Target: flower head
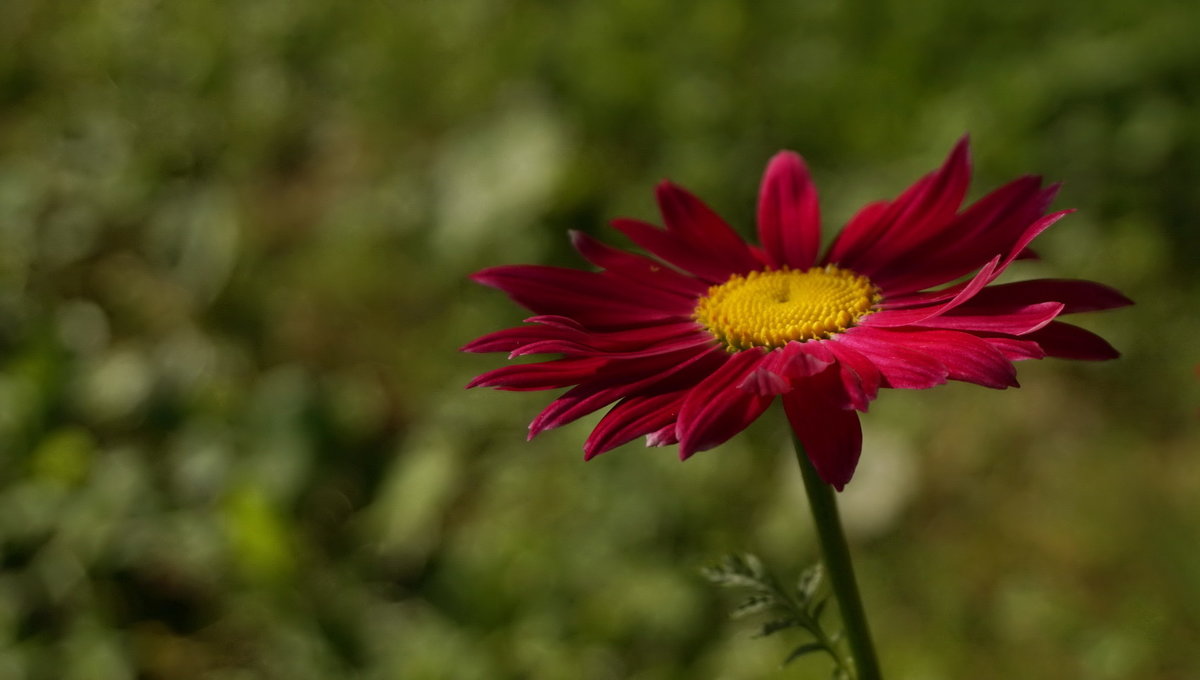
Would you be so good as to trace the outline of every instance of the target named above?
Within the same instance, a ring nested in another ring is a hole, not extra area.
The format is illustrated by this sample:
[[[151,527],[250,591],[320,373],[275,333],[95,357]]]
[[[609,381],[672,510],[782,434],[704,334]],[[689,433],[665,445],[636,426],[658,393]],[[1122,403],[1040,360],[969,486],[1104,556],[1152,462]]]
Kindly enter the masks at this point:
[[[748,244],[702,201],[672,183],[662,182],[656,192],[666,229],[636,220],[619,218],[612,224],[652,256],[623,252],[576,231],[571,236],[577,251],[600,271],[526,265],[491,267],[472,276],[477,282],[500,289],[535,314],[523,326],[488,334],[464,346],[464,351],[559,355],[546,361],[506,366],[479,376],[468,385],[511,390],[570,388],[531,422],[530,437],[613,404],[583,445],[586,459],[643,435],[653,447],[678,443],[681,459],[719,445],[746,427],[779,396],[792,427],[822,478],[840,490],[850,480],[862,449],[859,417],[882,388],[924,389],[955,379],[998,389],[1018,386],[1014,361],[1048,356],[1089,360],[1113,359],[1119,354],[1096,334],[1056,320],[1060,315],[1120,307],[1132,302],[1115,290],[1090,281],[1054,279],[993,283],[1014,260],[1032,257],[1029,242],[1070,211],[1045,213],[1058,188],[1032,176],[1020,177],[962,208],[971,171],[965,137],[940,168],[919,180],[894,200],[871,203],[858,212],[821,256],[818,197],[802,158],[783,151],[770,160],[761,184],[757,220],[761,248]]]

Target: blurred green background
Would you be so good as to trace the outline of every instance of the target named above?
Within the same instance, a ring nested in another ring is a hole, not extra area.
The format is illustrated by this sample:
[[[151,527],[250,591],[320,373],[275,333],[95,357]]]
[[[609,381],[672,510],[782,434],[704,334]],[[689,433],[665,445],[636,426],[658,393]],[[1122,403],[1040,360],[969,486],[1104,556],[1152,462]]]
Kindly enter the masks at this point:
[[[1017,275],[1094,278],[1122,289],[1139,305],[1083,320],[1126,353],[1114,364],[1022,363],[1022,390],[999,392],[959,384],[926,392],[886,392],[865,418],[865,457],[841,501],[887,678],[1200,678],[1200,267],[1200,4],[1185,2],[762,2],[311,1],[4,0],[0,16],[0,678],[275,678],[530,679],[825,678],[829,664],[816,657],[778,668],[797,636],[752,639],[753,622],[728,620],[732,600],[703,581],[696,570],[730,551],[755,551],[785,575],[817,558],[799,480],[779,412],[721,448],[680,465],[673,450],[629,445],[583,465],[580,447],[595,417],[525,443],[525,425],[552,394],[463,391],[467,380],[503,359],[457,353],[463,342],[523,318],[501,295],[464,279],[481,266],[521,262],[580,264],[566,243],[570,227],[622,244],[604,224],[617,215],[657,220],[651,189],[664,176],[690,187],[750,237],[759,174],[780,147],[803,152],[821,189],[827,237],[864,201],[893,196],[938,163],[961,133],[971,132],[977,173],[971,197],[1027,171],[1066,183],[1056,206],[1080,208],[1037,243],[1044,261],[1020,265]]]

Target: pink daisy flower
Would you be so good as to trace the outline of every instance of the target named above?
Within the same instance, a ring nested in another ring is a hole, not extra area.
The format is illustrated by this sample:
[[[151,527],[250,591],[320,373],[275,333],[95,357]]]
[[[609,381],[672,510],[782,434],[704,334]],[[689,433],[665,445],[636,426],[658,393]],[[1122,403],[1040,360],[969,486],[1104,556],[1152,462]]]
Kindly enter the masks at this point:
[[[1111,288],[1090,281],[1054,279],[993,283],[1014,260],[1032,256],[1030,241],[1070,211],[1046,213],[1059,185],[1042,186],[1041,177],[1021,176],[962,209],[970,175],[969,147],[964,137],[942,165],[893,200],[871,203],[856,214],[822,255],[817,194],[801,156],[783,151],[770,160],[761,184],[757,220],[761,247],[749,245],[704,203],[679,186],[663,181],[655,191],[666,229],[633,219],[616,219],[612,225],[653,256],[618,250],[577,231],[570,234],[577,251],[600,271],[529,265],[493,267],[474,274],[473,280],[499,289],[535,314],[522,326],[488,334],[464,346],[463,351],[559,355],[545,361],[504,366],[481,375],[468,384],[507,390],[569,389],[538,415],[529,426],[529,438],[612,404],[584,444],[585,460],[643,435],[651,447],[678,443],[681,460],[719,445],[749,425],[779,397],[796,435],[822,479],[839,490],[851,479],[861,452],[860,412],[865,412],[881,388],[925,389],[954,379],[999,389],[1018,386],[1014,361],[1052,357],[1089,360],[1115,359],[1119,353],[1098,335],[1057,320],[1060,315],[1120,307],[1132,302]]]

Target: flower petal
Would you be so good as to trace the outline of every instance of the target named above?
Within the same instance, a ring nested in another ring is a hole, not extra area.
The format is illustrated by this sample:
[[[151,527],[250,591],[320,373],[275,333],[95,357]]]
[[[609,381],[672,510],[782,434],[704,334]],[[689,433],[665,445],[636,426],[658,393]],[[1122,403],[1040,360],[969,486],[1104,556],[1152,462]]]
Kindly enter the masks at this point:
[[[782,398],[786,414],[792,428],[821,479],[840,492],[852,477],[861,453],[862,437],[860,422],[856,411],[839,408],[821,395],[821,380],[815,377],[810,379],[814,384],[803,386],[786,394]],[[827,371],[821,374],[833,376],[834,371]]]
[[[1047,353],[1035,342],[1030,340],[996,336],[983,336],[982,339],[1002,353],[1008,360],[1012,361],[1044,358]]]
[[[998,255],[981,268],[957,293],[952,299],[936,307],[927,307],[897,310],[884,310],[867,315],[861,322],[863,326],[880,327],[897,327],[920,323],[940,316],[969,300],[992,279],[999,262]]]
[[[655,324],[610,332],[590,331],[568,319],[547,315],[527,318],[526,325],[487,334],[465,345],[461,350],[468,352],[509,352],[509,358],[540,353],[558,353],[576,356],[600,356],[630,358],[636,356],[662,353],[687,346],[694,346],[714,341],[692,321]]]
[[[982,339],[963,332],[943,330],[909,331],[899,334],[904,336],[902,341],[906,347],[920,351],[934,358],[946,368],[949,379],[973,383],[997,389],[1009,387],[1019,387],[1014,366],[1001,351]]]
[[[636,438],[669,427],[673,432],[675,420],[688,390],[681,390],[662,394],[632,396],[618,402],[600,421],[587,439],[584,446],[584,459],[588,460]]]
[[[667,292],[693,299],[707,290],[708,284],[688,276],[647,257],[624,251],[605,244],[582,232],[571,230],[570,235],[572,243],[578,252],[591,263],[613,273],[621,275]]]
[[[817,195],[806,166],[798,153],[784,151],[777,154],[772,158],[765,172],[760,189],[758,209],[758,233],[763,246],[774,267],[788,266],[794,269],[804,270],[810,268],[816,260],[820,239],[820,216]]]
[[[971,176],[968,138],[964,136],[954,147],[941,167],[916,185],[898,201],[891,220],[885,221],[886,227],[855,257],[845,262],[848,266],[869,275],[886,265],[897,260],[909,260],[908,254],[921,248],[929,242],[937,239],[952,223],[966,193]]]
[[[760,348],[736,353],[691,391],[681,408],[677,422],[677,432],[680,444],[680,459],[686,459],[696,452],[710,449],[724,442],[745,428],[765,410],[774,398],[735,388],[758,366],[765,353]]]
[[[584,358],[571,358],[525,364],[504,366],[482,374],[468,383],[467,388],[483,386],[512,391],[539,390],[559,388],[577,384],[582,380],[593,375],[607,363],[607,359],[586,357]]]
[[[663,427],[646,435],[646,447],[657,447],[673,445],[679,442],[677,422],[671,422]]]
[[[468,343],[462,347],[460,351],[475,353],[502,352],[514,352],[532,343],[570,338],[576,338],[581,334],[577,331],[569,331],[565,329],[533,325],[524,325],[518,327],[500,330],[487,334]]]
[[[1092,281],[1061,279],[1035,279],[1003,284],[991,285],[980,291],[963,309],[1010,307],[1046,302],[1057,302],[1065,305],[1060,314],[1099,311],[1132,305],[1133,301],[1114,289]]]
[[[861,353],[843,343],[830,340],[821,342],[837,359],[842,376],[843,386],[851,406],[857,410],[865,412],[868,408],[870,402],[876,398],[882,382],[882,375],[873,362]]]
[[[558,267],[531,265],[515,265],[489,268],[474,274],[472,280],[504,291],[513,300],[538,314],[566,316],[586,326],[601,327],[618,327],[675,318],[689,318],[693,306],[681,296],[655,294],[654,290],[627,280],[616,279],[596,273]]]
[[[873,278],[879,267],[889,262],[896,250],[889,245],[889,240],[894,245],[898,238],[902,244],[913,238],[923,239],[932,231],[954,216],[969,182],[970,172],[967,138],[963,137],[957,144],[939,170],[922,177],[892,202],[872,204],[855,216],[833,243],[826,261],[841,264]]]
[[[999,333],[1019,336],[1029,333],[1045,326],[1062,313],[1064,304],[1056,302],[1045,302],[1006,310],[998,309],[989,313],[974,314],[964,310],[965,305],[948,314],[941,315],[921,322],[911,324],[911,327],[936,328]]]
[[[738,385],[739,389],[748,390],[764,396],[773,396],[790,390],[797,381],[824,370],[835,360],[831,354],[817,343],[803,342],[790,342],[783,347],[770,351],[753,371]]]
[[[759,262],[751,253],[746,243],[727,223],[703,202],[685,189],[665,180],[656,187],[656,197],[668,232],[678,237],[714,262],[720,262],[735,273],[744,273],[758,268]]]
[[[670,353],[685,349],[693,348],[697,349],[715,344],[713,338],[703,331],[691,328],[683,333],[621,348],[607,349],[586,341],[562,339],[550,339],[531,342],[511,351],[510,358],[532,354],[562,354],[566,356],[593,356],[611,359],[634,359]]]
[[[885,200],[866,204],[851,218],[835,238],[822,262],[827,263],[840,264],[851,259],[886,228],[885,220],[892,205]]]
[[[628,218],[619,218],[612,221],[612,226],[626,235],[638,245],[664,261],[689,273],[711,284],[724,282],[731,276],[739,271],[718,261],[713,261],[707,254],[676,235],[662,230],[648,223]]]
[[[864,327],[856,327],[831,338],[831,342],[839,342],[861,353],[878,369],[883,379],[882,386],[900,389],[923,389],[946,383],[949,372],[941,362],[927,353],[905,346],[904,332]]]
[[[1035,341],[1042,348],[1047,356],[1070,359],[1095,361],[1117,359],[1121,354],[1101,337],[1082,328],[1062,322],[1055,321],[1043,328],[1027,335],[1023,339]]]
[[[1008,253],[995,273],[997,277],[1013,260],[1025,253],[1031,239],[1070,211],[1064,211],[1042,216],[1059,187],[1055,185],[1039,190],[1040,179],[1031,177],[1011,191],[1006,203],[1000,199],[989,201],[990,196],[978,202],[957,218],[954,225],[946,230],[944,243],[899,256],[873,274],[872,280],[890,297],[926,288],[956,279],[974,270],[998,254]]]
[[[650,390],[659,391],[693,385],[716,369],[724,358],[724,351],[714,347],[711,351],[695,353],[677,352],[668,356],[656,356],[634,360],[611,362],[595,379],[579,384],[549,404],[529,425],[529,440],[544,431],[564,425],[623,398]]]

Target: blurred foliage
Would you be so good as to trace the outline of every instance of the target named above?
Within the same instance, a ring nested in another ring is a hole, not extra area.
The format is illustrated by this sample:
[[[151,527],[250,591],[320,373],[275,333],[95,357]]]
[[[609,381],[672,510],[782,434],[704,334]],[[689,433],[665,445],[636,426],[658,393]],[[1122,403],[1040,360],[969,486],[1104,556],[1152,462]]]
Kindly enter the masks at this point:
[[[784,631],[804,630],[807,641],[795,647],[784,660],[784,666],[806,655],[822,652],[828,655],[833,663],[831,677],[835,680],[853,680],[855,661],[851,656],[841,632],[828,633],[821,622],[821,617],[830,598],[822,587],[823,567],[818,563],[804,570],[794,587],[783,586],[774,575],[770,574],[756,555],[728,555],[717,565],[704,568],[701,573],[711,582],[722,587],[750,592],[733,611],[734,619],[765,613],[768,619],[761,626],[758,636],[765,637]]]
[[[1087,320],[1127,354],[1111,365],[1023,364],[1024,389],[1000,393],[964,386],[884,395],[866,418],[866,451],[857,477],[842,497],[869,614],[888,678],[1191,678],[1200,673],[1200,352],[1200,273],[1200,118],[1200,4],[1185,2],[738,2],[331,1],[4,0],[0,18],[0,678],[462,678],[617,679],[824,677],[825,662],[804,657],[780,671],[791,640],[752,640],[695,570],[715,555],[749,549],[780,565],[807,564],[816,553],[780,418],[769,418],[729,444],[680,466],[672,451],[629,446],[582,465],[579,447],[594,418],[524,443],[525,424],[549,395],[464,392],[461,385],[499,359],[457,354],[462,342],[522,318],[500,295],[465,281],[475,267],[521,261],[575,264],[563,232],[577,227],[621,244],[603,224],[619,215],[653,218],[652,185],[666,175],[695,190],[749,236],[763,163],[783,146],[805,153],[821,189],[828,233],[864,201],[891,196],[934,165],[964,131],[973,134],[977,194],[1025,171],[1066,182],[1058,205],[1081,208],[1038,242],[1044,261],[1025,265],[1019,275],[1097,278],[1130,293],[1139,306]]]

